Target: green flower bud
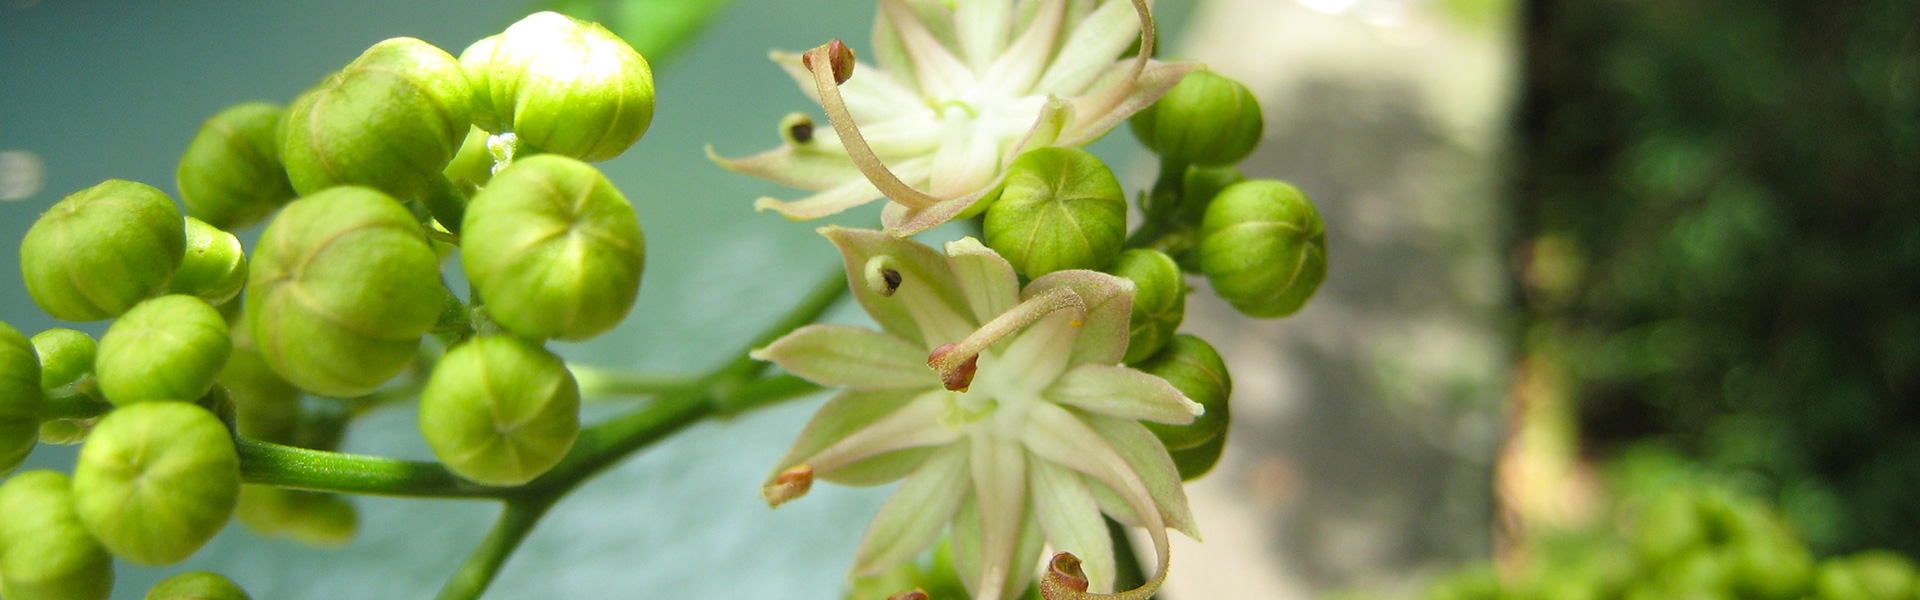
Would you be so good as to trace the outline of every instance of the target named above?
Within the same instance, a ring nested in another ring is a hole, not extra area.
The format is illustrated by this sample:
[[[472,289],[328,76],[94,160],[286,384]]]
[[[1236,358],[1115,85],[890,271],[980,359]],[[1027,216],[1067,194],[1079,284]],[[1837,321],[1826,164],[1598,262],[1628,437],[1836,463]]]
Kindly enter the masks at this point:
[[[1183,481],[1191,481],[1199,478],[1210,472],[1217,464],[1223,452],[1227,437],[1225,430],[1211,439],[1195,447],[1179,450],[1170,450],[1169,453]]]
[[[1183,320],[1186,294],[1187,289],[1182,271],[1172,258],[1161,252],[1150,249],[1130,249],[1121,253],[1111,270],[1112,274],[1132,280],[1136,285],[1130,321],[1129,341],[1123,362],[1131,364],[1145,359],[1164,347]]]
[[[236,236],[193,217],[186,217],[185,228],[186,249],[182,263],[169,284],[168,293],[196,296],[212,305],[224,304],[238,295],[246,282],[247,269],[245,252]]]
[[[1223,435],[1230,421],[1229,398],[1232,386],[1230,375],[1221,357],[1207,342],[1196,336],[1181,334],[1173,337],[1159,353],[1133,366],[1138,369],[1166,380],[1190,399],[1204,407],[1205,412],[1191,423],[1184,425],[1143,422],[1170,450],[1183,450],[1197,447]]]
[[[42,422],[39,429],[39,441],[44,444],[57,445],[73,445],[83,442],[92,425],[94,419],[53,419]]]
[[[187,214],[223,229],[240,229],[261,221],[296,196],[280,160],[278,131],[286,110],[273,103],[256,102],[236,105],[223,110],[204,123],[182,157],[176,172],[176,180]]]
[[[462,227],[462,263],[492,318],[510,331],[527,336],[578,340],[595,336],[616,326],[633,306],[644,266],[644,240],[637,217],[627,200],[593,166],[557,155],[538,155],[515,161],[471,200]]]
[[[492,83],[488,66],[501,35],[493,35],[480,39],[463,50],[457,58],[469,83],[469,102],[471,122],[476,128],[495,133],[509,132],[508,122],[495,112],[491,98]]]
[[[579,395],[576,382],[561,360],[537,346],[515,336],[480,336],[448,351],[430,376],[420,396],[420,422],[423,435],[437,457],[456,474],[473,481],[491,485],[518,485],[531,480],[553,467],[571,447],[579,430]]]
[[[10,472],[24,460],[36,443],[40,424],[39,413],[42,397],[42,368],[31,344],[21,333],[8,324],[0,323],[0,475]]]
[[[495,161],[491,151],[488,147],[489,134],[478,127],[471,127],[452,160],[443,171],[443,175],[457,184],[462,182],[476,186],[484,186],[490,179]]]
[[[511,130],[523,142],[548,152],[594,162],[616,157],[640,139],[650,125],[654,104],[654,85],[649,63],[627,43],[597,23],[584,22],[551,11],[527,16],[497,36],[481,40],[462,53],[461,62],[488,107],[476,111],[487,115],[475,121],[491,131]]]
[[[232,513],[241,483],[239,460],[231,434],[215,415],[196,405],[178,402],[150,402],[121,407],[101,419],[82,447],[73,478],[74,509],[89,532],[116,555],[139,564],[162,565],[175,563],[193,554],[222,528]]]
[[[205,571],[189,571],[166,578],[151,587],[144,598],[148,600],[251,600],[244,590],[223,575]]]
[[[357,527],[357,517],[353,504],[345,498],[332,494],[244,484],[235,514],[246,527],[263,536],[292,539],[309,545],[323,547],[341,547],[350,542]]]
[[[1033,279],[1050,272],[1071,269],[1104,269],[1118,255],[1125,238],[1126,195],[1110,170],[1095,156],[1077,148],[1047,147],[1021,154],[1008,169],[1004,185],[985,213],[984,233],[986,244],[1007,259],[1018,272]]]
[[[1206,70],[1200,70],[1188,74],[1152,106],[1135,114],[1130,120],[1130,128],[1145,146],[1170,161],[1205,166],[1223,166],[1238,163],[1249,155],[1258,144],[1263,128],[1263,120],[1257,100],[1247,88],[1237,81]]]
[[[305,196],[336,185],[366,185],[400,198],[421,198],[448,164],[469,129],[470,86],[457,61],[444,51],[418,39],[402,37],[378,42],[333,76],[298,98],[290,108],[280,139],[281,157],[294,189]]]
[[[12,600],[61,600],[106,599],[110,594],[113,580],[112,557],[84,528],[75,513],[74,499],[69,478],[62,473],[41,470],[22,473],[0,485],[0,536],[0,596]]]
[[[182,217],[172,201],[161,190],[136,182],[113,179],[68,196],[41,215],[24,237],[21,247],[21,267],[28,293],[41,308],[56,318],[72,321],[92,321],[117,316],[142,300],[160,293],[181,263],[185,244]]]
[[[236,430],[240,435],[259,440],[285,444],[293,441],[300,413],[299,390],[273,372],[263,356],[252,345],[251,339],[236,333],[234,350],[217,380],[227,389],[234,404],[236,413]]]
[[[1247,316],[1267,318],[1285,316],[1298,311],[1315,292],[1326,275],[1326,253],[1323,222],[1309,200],[1295,188],[1280,181],[1256,180],[1233,184],[1216,196],[1207,209],[1197,250],[1200,266],[1217,294]]]
[[[348,397],[366,394],[402,370],[412,360],[421,336],[436,323],[445,289],[440,284],[437,258],[412,214],[389,196],[364,188],[342,186],[289,203],[264,231],[251,264],[244,313],[249,335],[273,371],[300,388],[323,395]]]
[[[216,310],[199,298],[181,295],[168,295],[142,302],[113,323],[100,341],[96,367],[96,377],[106,398],[119,406],[148,401],[192,401],[207,393],[231,353],[231,342],[225,321]]]
[[[85,333],[71,329],[52,328],[35,335],[29,340],[40,362],[40,384],[42,390],[49,390],[75,382],[83,376],[93,371],[97,346],[95,340]]]
[[[1228,186],[1246,180],[1245,176],[1235,167],[1206,168],[1202,167],[1189,167],[1183,178],[1182,199],[1177,216],[1183,240],[1170,252],[1175,252],[1174,258],[1185,272],[1197,274],[1201,273],[1197,252],[1193,248],[1207,208],[1218,194]]]

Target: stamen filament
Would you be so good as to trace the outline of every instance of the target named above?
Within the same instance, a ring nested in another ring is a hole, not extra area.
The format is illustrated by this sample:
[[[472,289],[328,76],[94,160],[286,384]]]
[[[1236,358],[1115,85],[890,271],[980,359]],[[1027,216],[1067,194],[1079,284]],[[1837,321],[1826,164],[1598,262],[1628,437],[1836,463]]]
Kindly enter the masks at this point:
[[[1082,321],[1086,318],[1087,307],[1083,299],[1069,288],[1057,286],[1026,300],[984,324],[978,329],[957,342],[940,345],[929,355],[928,365],[940,374],[948,390],[963,391],[970,385],[977,356],[996,342],[1057,311],[1070,310],[1078,314],[1074,321]]]
[[[913,210],[924,210],[937,204],[940,199],[916,190],[902,181],[880,161],[859,130],[842,98],[834,69],[835,62],[834,49],[846,50],[845,44],[837,39],[810,50],[803,56],[803,62],[814,78],[822,105],[851,159],[864,176],[888,198]],[[851,65],[851,60],[842,60],[843,64]],[[1138,68],[1144,68],[1143,62]]]

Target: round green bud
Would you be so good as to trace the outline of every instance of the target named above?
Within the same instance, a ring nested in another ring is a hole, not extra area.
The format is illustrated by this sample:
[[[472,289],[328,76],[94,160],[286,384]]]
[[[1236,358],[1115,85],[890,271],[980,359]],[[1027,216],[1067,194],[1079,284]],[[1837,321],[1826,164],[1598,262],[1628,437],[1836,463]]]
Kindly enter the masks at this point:
[[[1230,375],[1224,362],[1216,351],[1203,339],[1187,334],[1174,335],[1161,351],[1132,367],[1166,380],[1190,399],[1204,407],[1205,412],[1191,423],[1184,425],[1143,422],[1170,450],[1192,449],[1223,435],[1230,421],[1229,397],[1232,385]]]
[[[508,124],[494,109],[491,97],[492,84],[488,67],[501,35],[491,35],[476,41],[463,50],[457,58],[469,82],[469,95],[470,119],[473,126],[491,133],[504,133],[510,131]]]
[[[1125,236],[1126,201],[1123,189],[1108,167],[1095,156],[1077,148],[1044,147],[1020,155],[1009,168],[1002,188],[985,212],[984,233],[986,244],[1007,259],[1018,272],[1031,278],[1067,269],[1105,269],[1120,252]]]
[[[0,485],[0,536],[0,596],[12,600],[61,600],[106,599],[110,594],[113,580],[112,557],[85,529],[77,516],[69,478],[61,473],[41,470],[22,473]]]
[[[1129,330],[1129,342],[1123,361],[1130,364],[1146,359],[1165,346],[1183,320],[1187,288],[1182,270],[1172,258],[1157,250],[1139,248],[1123,251],[1110,270],[1111,274],[1125,278],[1135,283],[1135,288]]]
[[[40,389],[49,390],[72,383],[93,371],[97,348],[95,340],[86,333],[71,329],[53,328],[41,332],[31,337],[30,342],[40,362]]]
[[[457,61],[446,52],[418,39],[401,37],[378,42],[336,74],[297,98],[290,108],[280,139],[281,157],[294,189],[305,196],[336,185],[365,185],[403,199],[422,197],[447,165],[470,128],[470,87]]]
[[[1216,293],[1245,315],[1264,318],[1287,316],[1299,310],[1313,296],[1326,275],[1326,252],[1323,222],[1310,201],[1294,187],[1275,180],[1252,180],[1231,185],[1214,198],[1207,209],[1197,250],[1200,266]]]
[[[246,485],[242,488],[235,514],[245,526],[262,536],[292,539],[309,545],[323,547],[341,547],[350,542],[357,527],[357,517],[353,504],[347,499],[334,494],[295,490],[255,485]]]
[[[189,557],[217,533],[231,516],[241,485],[239,460],[231,433],[214,414],[199,406],[181,402],[149,402],[118,408],[100,420],[82,447],[74,473],[73,490],[76,513],[91,534],[116,555],[143,565],[169,565]]]
[[[553,467],[572,446],[579,430],[579,394],[575,380],[559,358],[520,338],[502,335],[477,337],[448,351],[431,374],[420,396],[420,421],[422,433],[436,456],[453,472],[469,480],[490,485],[518,485],[531,480]]]
[[[1178,450],[1170,450],[1169,453],[1183,481],[1192,481],[1210,472],[1217,464],[1223,452],[1227,437],[1225,430],[1211,439],[1195,447]]]
[[[515,161],[471,199],[462,226],[462,263],[493,320],[519,335],[577,340],[592,337],[613,328],[626,316],[636,298],[644,264],[644,241],[638,218],[629,203],[597,169],[577,160],[555,155],[538,155]]]
[[[169,284],[168,293],[196,296],[213,305],[223,304],[238,296],[246,281],[247,269],[245,252],[235,235],[192,217],[187,217],[185,228],[186,249],[182,263]]]
[[[71,321],[93,321],[120,315],[137,303],[162,291],[181,263],[185,244],[181,214],[164,192],[142,183],[112,179],[66,197],[40,216],[26,234],[21,246],[21,267],[27,292],[41,308],[54,317]]]
[[[272,370],[295,386],[324,396],[349,397],[368,393],[412,362],[420,337],[436,323],[445,291],[440,282],[437,258],[412,214],[387,195],[365,188],[340,186],[297,200],[282,210],[263,232],[251,263],[244,312],[249,335]]]
[[[236,105],[223,110],[205,122],[187,148],[176,171],[176,180],[187,214],[220,228],[240,229],[261,221],[296,196],[279,157],[278,131],[286,111],[284,107],[272,103],[257,102]]]
[[[1196,237],[1203,221],[1206,209],[1217,195],[1228,186],[1247,180],[1236,167],[1189,167],[1183,177],[1182,200],[1176,217],[1188,239],[1174,257],[1185,273],[1201,274],[1197,250],[1192,247],[1197,243],[1191,240]]]
[[[167,295],[142,302],[113,323],[101,339],[95,369],[101,392],[111,401],[120,406],[149,401],[192,401],[207,394],[232,351],[228,327],[218,311],[201,299],[183,295]]]
[[[1200,70],[1188,74],[1153,105],[1130,118],[1130,128],[1143,144],[1164,158],[1175,162],[1205,166],[1223,166],[1237,163],[1250,155],[1259,142],[1263,128],[1263,118],[1256,98],[1242,83],[1210,71]]]
[[[642,137],[650,123],[654,106],[654,85],[649,63],[627,43],[597,23],[581,21],[553,12],[538,12],[519,21],[499,35],[478,41],[461,55],[461,62],[486,106],[475,122],[492,131],[513,131],[522,142],[545,151],[594,162],[617,157]]]
[[[495,160],[488,146],[489,134],[478,127],[471,127],[452,160],[443,171],[443,175],[456,184],[464,182],[473,186],[484,186],[490,181]]]
[[[252,345],[251,339],[236,334],[234,351],[217,379],[227,390],[236,410],[236,430],[240,435],[259,440],[285,444],[293,440],[299,421],[300,409],[299,390],[274,373],[264,358]]]
[[[216,573],[205,571],[190,571],[177,574],[160,581],[148,590],[144,600],[251,600],[245,591],[229,579]]]
[[[42,369],[33,347],[26,337],[8,324],[0,322],[0,475],[10,472],[24,460],[37,442],[40,423],[39,412],[42,401]]]

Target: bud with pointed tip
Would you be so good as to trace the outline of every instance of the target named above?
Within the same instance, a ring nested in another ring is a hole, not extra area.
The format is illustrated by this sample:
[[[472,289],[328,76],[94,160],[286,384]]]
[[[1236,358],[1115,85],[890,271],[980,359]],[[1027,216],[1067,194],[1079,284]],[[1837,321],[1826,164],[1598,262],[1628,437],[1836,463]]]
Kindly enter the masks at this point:
[[[188,571],[167,578],[157,583],[148,590],[144,600],[251,600],[245,591],[229,579],[216,573],[205,571]]]
[[[477,99],[484,104],[475,123],[492,132],[512,131],[524,142],[542,150],[596,163],[620,155],[642,137],[651,122],[654,104],[654,83],[649,63],[627,43],[597,23],[585,22],[553,12],[539,12],[520,20],[498,35],[477,42],[462,53],[460,61],[471,77]]]
[[[1123,251],[1111,269],[1112,274],[1131,280],[1136,286],[1129,325],[1129,342],[1123,362],[1131,364],[1146,359],[1166,345],[1183,320],[1187,288],[1182,271],[1174,259],[1159,251],[1145,248],[1136,248]]]
[[[1143,425],[1159,437],[1169,450],[1178,451],[1200,446],[1224,433],[1230,420],[1229,399],[1231,392],[1231,378],[1224,362],[1211,345],[1196,336],[1181,334],[1174,336],[1160,352],[1133,366],[1138,369],[1166,380],[1188,398],[1204,407],[1204,412],[1191,423],[1180,425],[1143,421]]]
[[[476,126],[471,128],[451,161],[442,172],[451,181],[458,184],[466,183],[476,187],[486,185],[491,178],[495,160],[488,146],[490,134]]]
[[[120,406],[149,401],[192,401],[208,393],[231,351],[230,334],[223,317],[204,301],[191,296],[169,295],[142,302],[113,323],[101,340],[95,369],[102,393],[112,402]]]
[[[41,470],[22,473],[0,484],[0,525],[0,594],[11,600],[103,600],[109,597],[113,580],[112,557],[85,529],[76,514],[71,481],[65,474]]]
[[[48,390],[70,384],[93,371],[97,348],[95,340],[84,332],[62,328],[52,328],[34,335],[30,340],[41,366],[41,389]]]
[[[516,485],[528,482],[551,469],[571,447],[579,431],[579,395],[577,383],[559,358],[531,343],[510,335],[479,336],[449,350],[435,367],[420,395],[420,429],[436,456],[454,473],[469,480],[490,485]]]
[[[1299,310],[1316,291],[1326,275],[1326,252],[1323,221],[1305,195],[1292,186],[1276,180],[1253,180],[1229,185],[1208,205],[1197,250],[1200,265],[1216,293],[1245,315],[1264,318],[1287,316]]]
[[[187,148],[176,170],[176,182],[187,214],[220,228],[239,229],[258,223],[296,196],[279,157],[280,148],[278,131],[286,112],[284,107],[271,103],[255,102],[237,105],[224,109],[206,121]]]
[[[245,253],[238,239],[232,234],[193,217],[186,217],[185,222],[186,247],[182,264],[169,284],[168,293],[196,296],[212,305],[221,305],[238,296],[246,281],[247,270]]]
[[[27,292],[42,309],[56,318],[72,321],[93,321],[120,315],[140,301],[160,293],[181,263],[185,245],[182,216],[167,195],[154,187],[131,181],[112,179],[63,198],[39,217],[21,243],[21,267]]]
[[[1105,269],[1120,252],[1125,236],[1126,199],[1122,187],[1107,166],[1095,156],[1079,148],[1045,147],[1022,154],[1008,169],[1004,185],[985,212],[984,235],[986,244],[1010,262],[1019,273],[1033,278],[1064,269]]]
[[[1242,83],[1206,70],[1199,70],[1188,74],[1152,106],[1134,115],[1129,124],[1142,143],[1163,157],[1176,162],[1205,166],[1222,166],[1237,163],[1247,157],[1258,144],[1263,128],[1263,120],[1257,100]]]
[[[470,86],[458,62],[444,51],[418,39],[402,37],[376,43],[341,70],[301,96],[290,106],[280,138],[281,158],[294,189],[303,195],[340,185],[365,185],[403,199],[423,197],[451,159],[470,128]]]
[[[555,155],[537,155],[516,161],[471,199],[462,227],[462,262],[490,315],[506,329],[525,336],[581,340],[603,333],[623,320],[636,298],[644,264],[644,240],[638,219],[630,204],[597,169],[577,160]]]
[[[300,388],[325,396],[350,397],[368,393],[405,368],[413,359],[421,337],[435,325],[446,292],[439,279],[439,261],[412,214],[392,198],[368,188],[340,186],[289,203],[263,232],[251,264],[244,313],[249,335],[273,371]]]
[[[8,324],[0,323],[0,475],[10,472],[24,460],[36,443],[40,423],[39,412],[42,401],[42,368],[31,344],[26,337]]]
[[[82,447],[74,475],[73,490],[76,513],[89,532],[116,555],[146,566],[177,563],[194,553],[225,525],[233,510],[241,483],[239,460],[230,431],[215,415],[196,405],[179,402],[149,402],[118,408],[100,420]]]

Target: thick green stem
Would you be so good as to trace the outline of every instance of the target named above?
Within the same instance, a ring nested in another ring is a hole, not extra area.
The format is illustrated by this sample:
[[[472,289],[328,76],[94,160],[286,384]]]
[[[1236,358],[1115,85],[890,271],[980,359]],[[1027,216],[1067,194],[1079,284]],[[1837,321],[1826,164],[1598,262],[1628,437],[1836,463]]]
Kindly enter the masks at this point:
[[[684,395],[700,391],[707,385],[706,378],[698,376],[640,373],[569,363],[567,368],[574,376],[582,398],[590,398]]]
[[[457,245],[466,206],[468,200],[455,185],[442,174],[434,173],[429,179],[427,187],[421,199],[435,220],[450,233],[453,239],[449,242]]]
[[[508,501],[499,517],[487,536],[448,581],[437,596],[437,600],[473,600],[479,598],[491,583],[500,568],[530,532],[558,496],[554,495]]]
[[[1141,226],[1130,235],[1124,246],[1131,248],[1151,248],[1167,250],[1163,247],[1169,239],[1182,237],[1182,230],[1186,227],[1181,223],[1180,214],[1184,199],[1183,192],[1185,177],[1188,167],[1186,163],[1162,158],[1156,183],[1142,201],[1143,220]]]
[[[307,449],[243,438],[237,438],[243,481],[250,483],[317,491],[411,497],[502,497],[513,493],[514,489],[482,486],[461,479],[439,464]]]

